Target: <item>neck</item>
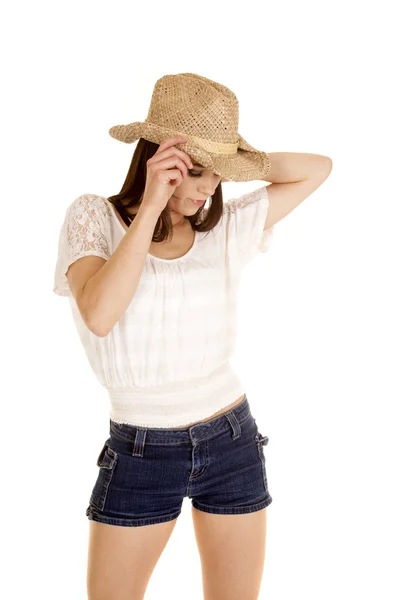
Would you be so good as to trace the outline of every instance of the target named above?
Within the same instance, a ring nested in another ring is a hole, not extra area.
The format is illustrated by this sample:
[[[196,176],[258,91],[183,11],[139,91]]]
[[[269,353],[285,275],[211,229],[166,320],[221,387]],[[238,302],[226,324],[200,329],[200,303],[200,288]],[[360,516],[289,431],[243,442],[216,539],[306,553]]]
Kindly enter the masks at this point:
[[[172,220],[173,227],[176,227],[180,225],[181,224],[183,224],[186,219],[184,218],[186,217],[182,217],[181,219],[176,222],[175,222]]]

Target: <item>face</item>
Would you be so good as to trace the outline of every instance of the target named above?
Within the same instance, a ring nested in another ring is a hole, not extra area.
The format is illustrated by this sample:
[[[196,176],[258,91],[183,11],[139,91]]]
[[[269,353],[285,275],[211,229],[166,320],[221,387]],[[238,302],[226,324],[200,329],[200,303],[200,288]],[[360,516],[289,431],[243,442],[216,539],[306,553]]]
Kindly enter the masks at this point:
[[[216,188],[221,181],[221,177],[193,160],[193,169],[189,170],[181,184],[176,188],[174,193],[168,202],[168,206],[173,224],[177,223],[182,220],[182,216],[189,216],[195,214],[203,204],[193,202],[193,200],[206,200],[214,193]]]

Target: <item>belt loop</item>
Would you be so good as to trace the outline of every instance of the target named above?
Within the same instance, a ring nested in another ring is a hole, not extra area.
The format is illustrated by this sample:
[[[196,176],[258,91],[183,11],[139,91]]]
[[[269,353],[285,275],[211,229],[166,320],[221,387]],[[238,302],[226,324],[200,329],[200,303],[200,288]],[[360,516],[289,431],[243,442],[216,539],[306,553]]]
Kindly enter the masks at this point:
[[[230,412],[225,413],[225,415],[229,422],[232,428],[233,432],[233,439],[237,439],[241,434],[241,427],[239,422],[234,412],[232,411],[228,411]]]
[[[147,432],[147,428],[137,428],[135,439],[133,453],[131,453],[135,456],[143,456],[146,436]]]

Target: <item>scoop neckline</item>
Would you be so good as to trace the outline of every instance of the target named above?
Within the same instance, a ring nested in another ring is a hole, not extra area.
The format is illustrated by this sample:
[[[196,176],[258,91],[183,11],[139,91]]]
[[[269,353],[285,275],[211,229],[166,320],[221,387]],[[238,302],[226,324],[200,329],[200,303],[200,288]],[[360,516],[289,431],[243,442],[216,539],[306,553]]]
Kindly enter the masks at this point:
[[[151,254],[150,252],[147,252],[147,258],[157,261],[169,263],[178,262],[182,260],[187,258],[194,250],[198,240],[198,231],[194,229],[194,240],[192,245],[187,252],[183,255],[179,257],[171,259],[167,259],[161,258]],[[109,198],[104,197],[104,198],[110,207],[111,211],[115,218],[121,230],[122,230],[125,236],[128,230],[126,226],[122,221],[120,216],[115,207],[108,199]]]

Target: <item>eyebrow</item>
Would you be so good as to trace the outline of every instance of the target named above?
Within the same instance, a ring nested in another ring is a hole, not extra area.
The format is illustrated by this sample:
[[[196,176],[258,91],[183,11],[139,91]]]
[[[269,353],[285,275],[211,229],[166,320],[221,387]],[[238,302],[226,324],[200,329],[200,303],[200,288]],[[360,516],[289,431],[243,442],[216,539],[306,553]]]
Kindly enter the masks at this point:
[[[193,166],[197,166],[202,167],[204,166],[200,164],[192,161]]]

